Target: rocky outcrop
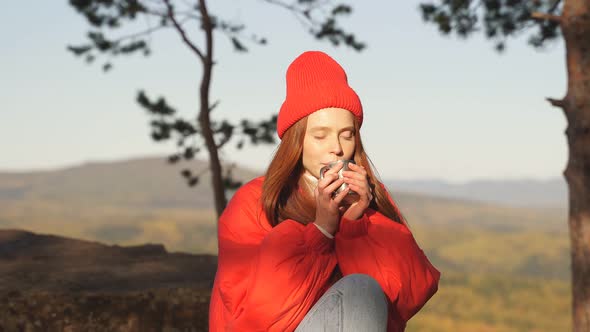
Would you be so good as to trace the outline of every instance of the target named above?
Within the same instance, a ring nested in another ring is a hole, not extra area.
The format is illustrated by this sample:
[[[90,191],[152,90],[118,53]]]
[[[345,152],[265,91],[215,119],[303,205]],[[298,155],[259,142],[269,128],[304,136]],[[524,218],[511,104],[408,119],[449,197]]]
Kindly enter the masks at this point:
[[[207,315],[210,290],[215,273],[217,257],[208,255],[194,255],[179,253],[168,253],[163,246],[154,244],[131,247],[111,246],[98,243],[47,235],[41,235],[18,230],[0,230],[0,331],[194,331],[207,331]]]

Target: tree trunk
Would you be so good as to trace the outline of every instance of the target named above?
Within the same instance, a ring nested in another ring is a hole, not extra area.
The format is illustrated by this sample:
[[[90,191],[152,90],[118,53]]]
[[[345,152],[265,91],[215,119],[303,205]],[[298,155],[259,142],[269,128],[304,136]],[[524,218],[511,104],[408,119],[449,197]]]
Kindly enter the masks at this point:
[[[573,311],[573,332],[590,331],[590,0],[565,0],[561,20],[561,27],[565,42],[568,78],[568,89],[562,105],[568,124],[566,132],[569,148],[569,159],[564,174],[569,187],[569,223],[571,247]]]
[[[212,185],[214,193],[215,205],[217,216],[219,217],[225,208],[227,203],[222,176],[222,169],[219,157],[216,143],[214,139],[209,116],[210,110],[209,95],[213,62],[213,39],[212,32],[213,28],[210,17],[208,13],[205,0],[199,0],[199,5],[203,23],[202,27],[206,36],[206,47],[203,62],[203,74],[200,89],[200,105],[199,120],[200,126],[209,154]]]

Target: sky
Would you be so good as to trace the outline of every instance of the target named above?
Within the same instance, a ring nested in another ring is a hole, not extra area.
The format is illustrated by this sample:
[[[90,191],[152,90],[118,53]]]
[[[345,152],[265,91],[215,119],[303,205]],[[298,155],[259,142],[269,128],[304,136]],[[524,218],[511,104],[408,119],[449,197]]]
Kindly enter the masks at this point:
[[[305,50],[321,50],[331,55],[345,68],[351,86],[360,96],[364,109],[364,122],[361,131],[366,151],[383,179],[438,179],[456,183],[485,179],[545,179],[561,177],[567,163],[566,122],[562,112],[545,101],[545,97],[562,98],[567,90],[564,45],[560,40],[539,51],[526,44],[526,36],[508,41],[506,53],[498,54],[491,43],[478,34],[466,40],[440,35],[435,26],[423,24],[418,8],[419,1],[387,1],[367,0],[353,5],[353,15],[341,21],[341,25],[369,46],[361,53],[315,40],[288,11],[259,0],[209,0],[210,13],[247,25],[247,32],[265,37],[270,42],[265,46],[246,43],[250,51],[244,54],[234,52],[228,38],[216,33],[214,58],[217,62],[212,79],[212,99],[221,101],[211,117],[238,121],[246,116],[254,120],[264,119],[277,112],[285,96],[285,71],[291,61]],[[181,43],[178,35],[172,30],[156,32],[151,39],[153,53],[150,57],[136,56],[113,59],[114,69],[103,74],[99,61],[91,66],[66,51],[66,46],[84,43],[89,24],[66,2],[24,1],[0,3],[0,102],[0,171],[24,171],[62,168],[95,161],[112,161],[148,156],[165,156],[175,151],[173,142],[154,142],[150,137],[149,117],[135,101],[136,92],[142,89],[152,98],[162,96],[186,118],[196,117],[201,70],[199,60]],[[258,170],[264,170],[271,159],[275,146],[223,151],[222,158]],[[189,26],[191,38],[201,46],[204,37],[195,26]],[[144,29],[149,22],[142,21],[127,29],[126,33]],[[111,36],[127,34],[115,30]]]

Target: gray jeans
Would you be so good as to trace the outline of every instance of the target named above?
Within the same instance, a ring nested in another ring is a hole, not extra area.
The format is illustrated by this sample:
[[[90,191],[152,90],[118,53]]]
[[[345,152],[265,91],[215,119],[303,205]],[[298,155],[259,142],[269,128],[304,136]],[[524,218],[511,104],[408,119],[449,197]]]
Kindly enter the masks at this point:
[[[387,303],[386,298],[379,284],[370,276],[363,274],[351,274],[341,279],[332,286],[317,302],[310,310],[297,328],[295,332],[314,332],[319,331],[336,332],[366,331],[370,332],[387,331]]]

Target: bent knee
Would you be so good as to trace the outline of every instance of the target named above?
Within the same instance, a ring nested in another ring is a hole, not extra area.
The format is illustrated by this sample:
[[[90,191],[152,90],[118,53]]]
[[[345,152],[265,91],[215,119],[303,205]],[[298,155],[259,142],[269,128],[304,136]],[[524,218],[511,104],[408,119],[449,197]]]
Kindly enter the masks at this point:
[[[382,288],[379,284],[374,278],[369,275],[365,274],[351,274],[344,277],[338,281],[341,290],[346,289],[346,293],[351,294],[356,294],[367,295],[371,297],[384,297],[384,293]]]

